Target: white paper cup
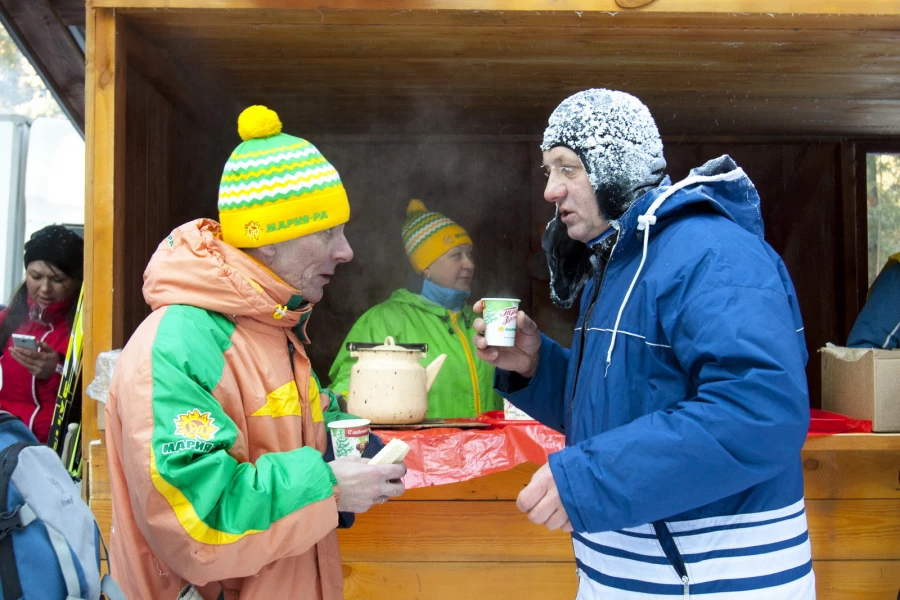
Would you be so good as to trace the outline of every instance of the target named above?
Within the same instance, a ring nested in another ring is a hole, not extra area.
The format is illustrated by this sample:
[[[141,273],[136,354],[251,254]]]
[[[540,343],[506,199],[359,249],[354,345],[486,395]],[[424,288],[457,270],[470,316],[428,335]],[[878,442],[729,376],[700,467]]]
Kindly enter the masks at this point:
[[[485,336],[487,344],[491,346],[512,347],[515,341],[516,319],[520,300],[508,298],[483,298],[484,308],[482,316],[485,322]]]
[[[332,422],[328,426],[331,432],[335,458],[340,458],[348,456],[354,456],[361,457],[369,441],[370,423],[369,419],[346,419]]]
[[[503,400],[504,408],[504,418],[507,420],[533,420],[532,417],[514,405],[504,398]]]

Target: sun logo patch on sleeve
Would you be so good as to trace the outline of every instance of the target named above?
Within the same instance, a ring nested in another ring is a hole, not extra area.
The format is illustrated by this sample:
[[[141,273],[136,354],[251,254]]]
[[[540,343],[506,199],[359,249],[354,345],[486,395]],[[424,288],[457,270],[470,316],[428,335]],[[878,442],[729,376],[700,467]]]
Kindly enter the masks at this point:
[[[184,413],[177,415],[174,421],[176,427],[175,434],[190,439],[198,439],[207,441],[211,440],[220,427],[214,425],[215,418],[212,418],[210,412],[201,413],[196,408]]]

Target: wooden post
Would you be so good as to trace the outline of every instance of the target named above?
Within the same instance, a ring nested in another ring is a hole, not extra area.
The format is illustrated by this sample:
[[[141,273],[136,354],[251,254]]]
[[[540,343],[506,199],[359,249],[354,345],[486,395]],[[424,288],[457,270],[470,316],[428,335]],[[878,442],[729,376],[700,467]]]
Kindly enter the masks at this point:
[[[86,116],[85,278],[83,376],[83,387],[93,380],[96,357],[100,352],[122,346],[121,259],[123,230],[122,223],[124,188],[125,58],[120,19],[113,8],[93,8],[89,1],[87,9]],[[88,445],[93,440],[103,439],[97,425],[98,403],[83,393],[82,434],[83,456],[90,456]],[[88,468],[85,475],[84,489],[88,494],[90,485]]]

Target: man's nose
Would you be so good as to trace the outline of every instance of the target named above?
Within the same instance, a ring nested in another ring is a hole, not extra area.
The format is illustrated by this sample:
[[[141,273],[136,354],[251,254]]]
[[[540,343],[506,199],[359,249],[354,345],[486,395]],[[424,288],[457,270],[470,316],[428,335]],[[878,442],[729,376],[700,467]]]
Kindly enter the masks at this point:
[[[566,185],[552,174],[551,174],[547,182],[544,193],[545,200],[552,203],[557,203],[566,197]]]
[[[354,255],[353,251],[348,241],[343,233],[342,233],[337,241],[333,254],[334,260],[338,262],[350,262]]]

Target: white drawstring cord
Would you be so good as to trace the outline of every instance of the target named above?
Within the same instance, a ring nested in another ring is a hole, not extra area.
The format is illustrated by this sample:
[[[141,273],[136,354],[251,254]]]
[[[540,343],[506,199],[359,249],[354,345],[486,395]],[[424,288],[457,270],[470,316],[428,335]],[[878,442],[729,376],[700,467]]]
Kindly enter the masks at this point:
[[[604,374],[604,378],[611,363],[611,358],[615,343],[619,326],[623,312],[645,263],[648,249],[648,243],[650,235],[650,226],[656,223],[657,219],[655,215],[651,214],[650,210],[654,210],[653,205],[647,213],[638,217],[638,222],[637,229],[640,231],[645,231],[643,245],[642,257],[637,270],[633,278],[618,312],[614,327],[612,333],[612,337],[606,359],[606,368]]]
[[[611,342],[607,354],[604,378],[608,372],[622,315],[635,285],[639,277],[646,260],[651,226],[657,223],[655,213],[663,202],[677,191],[689,185],[700,183],[727,181],[734,181],[746,176],[742,168],[738,168],[724,174],[711,176],[691,176],[671,186],[664,192],[658,196],[644,214],[639,216],[637,228],[640,231],[645,231],[643,243],[642,257],[637,270],[619,309],[613,330]]]

